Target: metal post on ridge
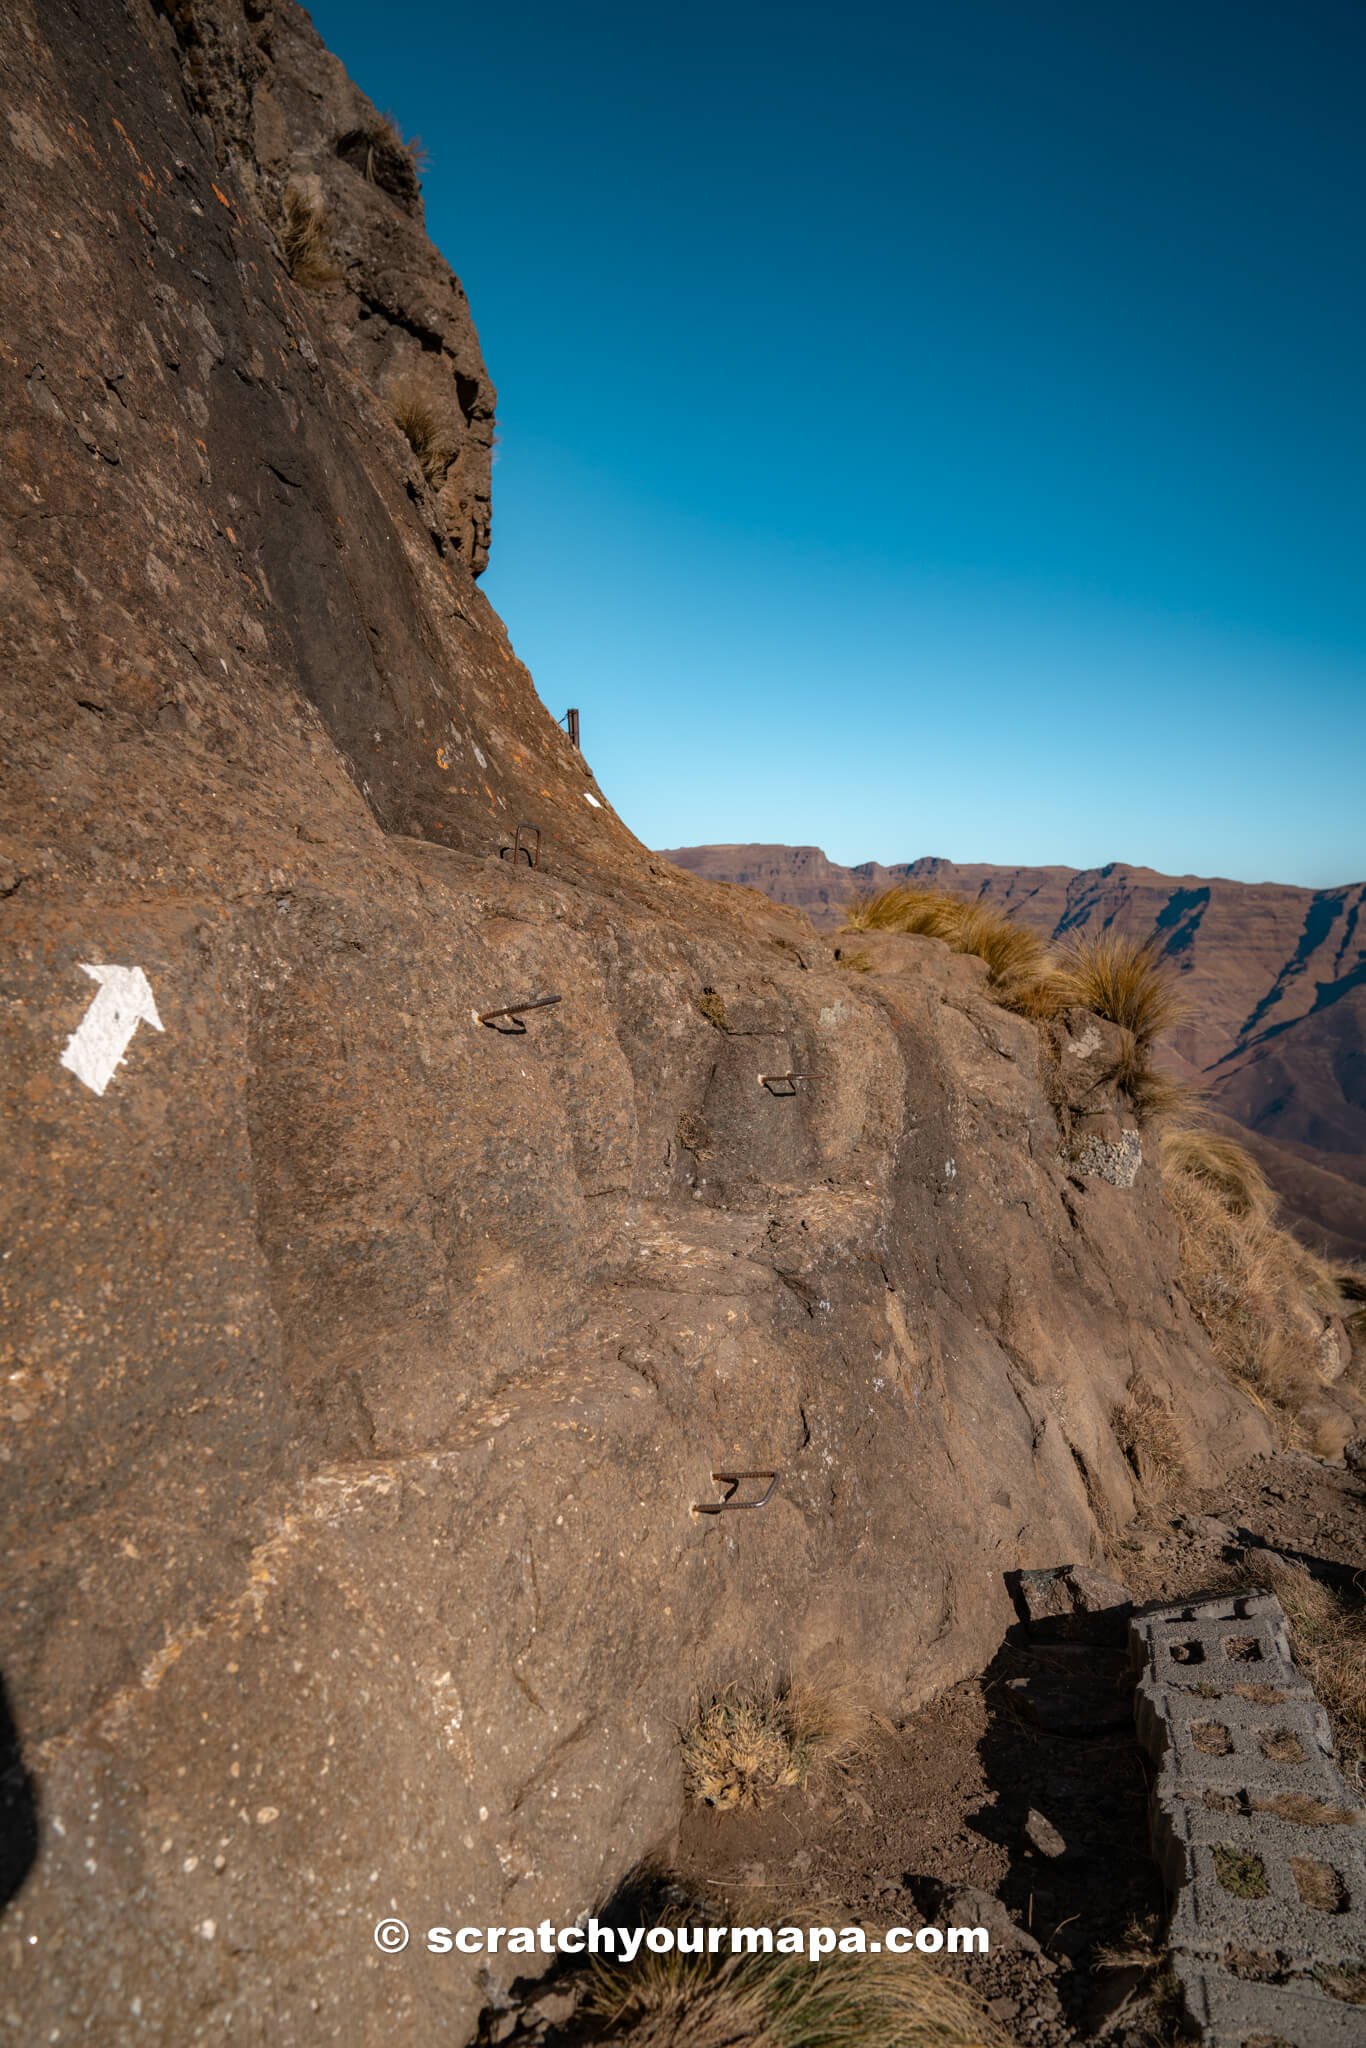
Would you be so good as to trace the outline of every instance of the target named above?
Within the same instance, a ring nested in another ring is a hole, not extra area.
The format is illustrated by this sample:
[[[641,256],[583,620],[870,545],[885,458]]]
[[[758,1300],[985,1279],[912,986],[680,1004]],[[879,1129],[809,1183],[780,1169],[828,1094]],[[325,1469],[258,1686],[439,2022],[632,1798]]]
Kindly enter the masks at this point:
[[[580,735],[580,714],[578,708],[569,708],[559,722],[565,729],[572,745],[581,752]]]

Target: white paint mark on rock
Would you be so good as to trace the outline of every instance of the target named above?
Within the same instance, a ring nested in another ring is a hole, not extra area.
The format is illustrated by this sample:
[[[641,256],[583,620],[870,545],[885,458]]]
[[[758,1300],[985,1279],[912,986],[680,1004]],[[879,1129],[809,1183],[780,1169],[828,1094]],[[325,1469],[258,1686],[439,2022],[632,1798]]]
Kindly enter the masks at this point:
[[[473,750],[477,763],[481,769],[487,768],[487,759],[477,743],[472,743]]]
[[[584,791],[585,801],[591,806],[595,808],[603,808],[600,800],[590,792]]]
[[[99,990],[62,1052],[61,1064],[98,1095],[103,1094],[140,1022],[146,1022],[159,1032],[164,1030],[149,983],[141,967],[81,963],[82,971],[100,984]]]
[[[944,1175],[946,1179],[952,1179],[956,1177],[957,1173],[956,1161],[951,1157],[944,1162]]]

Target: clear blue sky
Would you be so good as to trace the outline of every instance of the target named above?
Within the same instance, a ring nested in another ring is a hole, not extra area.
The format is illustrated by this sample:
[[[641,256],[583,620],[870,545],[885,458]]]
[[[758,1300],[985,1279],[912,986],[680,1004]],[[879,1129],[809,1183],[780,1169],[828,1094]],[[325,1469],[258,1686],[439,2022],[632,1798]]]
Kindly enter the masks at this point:
[[[652,845],[760,839],[821,844],[834,858],[1148,863],[1164,870],[1324,884],[1366,875],[1366,390],[1366,123],[1366,9],[1356,0],[907,0],[907,4],[456,5],[447,0],[317,0],[312,18],[363,88],[431,151],[425,186],[430,231],[465,284],[501,402],[489,591],[553,714],[580,705],[585,751],[624,819]]]

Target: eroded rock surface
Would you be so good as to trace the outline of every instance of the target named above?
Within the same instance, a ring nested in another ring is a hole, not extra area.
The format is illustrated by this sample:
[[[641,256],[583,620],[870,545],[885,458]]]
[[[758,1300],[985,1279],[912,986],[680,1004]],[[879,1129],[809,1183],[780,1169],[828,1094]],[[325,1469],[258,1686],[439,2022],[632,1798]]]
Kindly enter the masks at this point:
[[[708,879],[735,881],[807,912],[818,926],[836,927],[853,896],[908,882],[985,900],[1055,941],[1114,927],[1154,941],[1178,978],[1185,1013],[1164,1043],[1164,1059],[1207,1090],[1230,1135],[1250,1147],[1308,1241],[1349,1259],[1366,1253],[1366,1099],[1362,1048],[1366,1033],[1366,882],[1320,889],[1163,874],[1117,861],[1085,872],[1063,867],[1005,867],[925,857],[888,867],[873,862],[842,868],[814,847],[720,845],[676,849],[665,857]]]
[[[287,0],[30,5],[7,7],[2,494],[7,691],[0,917],[4,934],[4,1673],[36,1816],[37,1854],[1,1924],[6,2039],[158,2043],[460,2040],[489,1992],[456,1957],[376,1954],[371,1925],[570,1920],[677,1825],[675,1726],[700,1683],[839,1662],[895,1713],[988,1660],[1013,1616],[1003,1573],[1092,1557],[1134,1498],[1111,1418],[1135,1379],[1170,1408],[1206,1476],[1267,1442],[1264,1421],[1222,1378],[1175,1286],[1176,1236],[1149,1167],[1121,1186],[1079,1172],[1072,1147],[1118,1115],[1066,1019],[1052,1039],[988,1001],[981,966],[927,941],[872,935],[873,973],[852,974],[792,915],[652,862],[543,708],[474,579],[485,549],[492,395],[458,286],[422,238],[420,205],[363,102]],[[102,1093],[62,1063],[111,964],[143,970],[162,1029],[137,1022]],[[419,373],[458,400],[451,471],[435,488],[391,419],[391,375]],[[311,291],[290,280],[277,239],[288,180],[317,180],[339,277]],[[695,1518],[717,1468],[777,1468],[776,1498],[759,1514]],[[539,871],[499,858],[523,818],[546,835]],[[552,993],[519,1035],[480,1024],[479,1013]]]

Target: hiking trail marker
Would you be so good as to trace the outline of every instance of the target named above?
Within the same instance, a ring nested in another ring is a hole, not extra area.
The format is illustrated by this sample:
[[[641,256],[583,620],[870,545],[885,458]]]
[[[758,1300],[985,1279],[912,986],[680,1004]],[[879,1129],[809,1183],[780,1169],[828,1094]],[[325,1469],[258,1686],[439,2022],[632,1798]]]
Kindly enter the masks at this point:
[[[68,1038],[60,1063],[97,1094],[102,1096],[140,1023],[145,1022],[160,1032],[164,1030],[150,985],[142,967],[81,963],[81,971],[101,985],[75,1032]]]

